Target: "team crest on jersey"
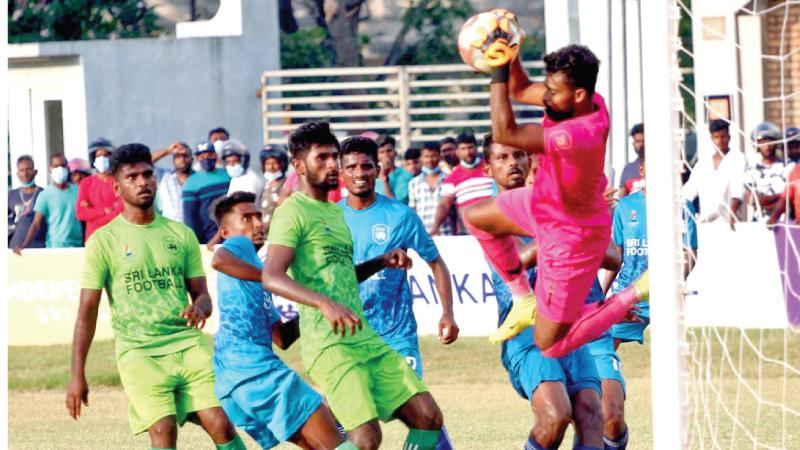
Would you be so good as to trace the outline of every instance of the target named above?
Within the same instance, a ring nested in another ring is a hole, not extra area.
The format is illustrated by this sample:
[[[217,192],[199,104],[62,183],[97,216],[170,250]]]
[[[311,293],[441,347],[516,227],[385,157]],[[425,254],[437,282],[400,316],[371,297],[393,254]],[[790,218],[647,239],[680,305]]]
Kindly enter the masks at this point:
[[[175,255],[179,253],[179,249],[178,242],[174,237],[170,236],[163,236],[162,241],[166,250],[171,254]]]
[[[636,210],[632,210],[631,213],[631,222],[635,223],[636,222],[638,221],[637,216],[637,212]]]
[[[383,244],[388,240],[389,236],[389,229],[387,225],[383,224],[377,224],[372,227],[372,238],[375,243],[379,244]]]
[[[566,131],[558,130],[550,134],[550,139],[556,149],[563,150],[568,149],[572,147],[571,137]]]
[[[321,224],[326,234],[330,234],[329,235],[333,233],[326,220],[322,219],[321,222]]]
[[[133,255],[132,251],[130,249],[128,244],[127,243],[123,245],[123,255],[127,258],[131,258]]]

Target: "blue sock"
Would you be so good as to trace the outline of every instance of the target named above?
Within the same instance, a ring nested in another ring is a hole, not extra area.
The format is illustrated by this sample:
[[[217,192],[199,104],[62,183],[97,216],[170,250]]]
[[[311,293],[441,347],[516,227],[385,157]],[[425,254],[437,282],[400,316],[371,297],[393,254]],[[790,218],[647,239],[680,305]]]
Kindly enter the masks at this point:
[[[347,435],[346,431],[342,425],[337,421],[336,420],[335,424],[338,431],[342,436],[346,437]]]
[[[524,447],[523,450],[549,450],[549,449],[539,445],[532,436],[529,436],[527,441],[526,442]]]
[[[587,446],[579,444],[573,447],[573,450],[604,450],[596,447]]]
[[[450,439],[446,429],[444,426],[442,426],[440,435],[435,450],[453,450],[453,445]]]
[[[603,438],[604,444],[604,450],[625,450],[627,446],[628,440],[628,429],[626,428],[624,432],[615,439],[610,439],[604,436]]]

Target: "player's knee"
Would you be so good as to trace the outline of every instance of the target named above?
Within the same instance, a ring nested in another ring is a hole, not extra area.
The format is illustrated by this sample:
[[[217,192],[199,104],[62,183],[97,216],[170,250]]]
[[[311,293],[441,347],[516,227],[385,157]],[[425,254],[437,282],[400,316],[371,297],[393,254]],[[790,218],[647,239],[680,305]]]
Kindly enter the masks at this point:
[[[624,403],[620,402],[604,402],[603,406],[604,426],[604,430],[613,434],[616,435],[620,434],[626,427],[624,416]]]
[[[222,410],[220,409],[219,413],[207,417],[203,420],[203,424],[209,434],[216,443],[226,443],[233,439],[236,435],[236,431],[234,426]]]
[[[422,413],[421,420],[420,429],[433,430],[437,430],[442,428],[443,424],[443,415],[441,411],[435,403],[434,403],[428,407],[424,408]]]
[[[360,450],[376,450],[379,448],[382,441],[382,435],[380,431],[371,428],[368,430],[359,430],[359,432],[354,432],[348,433],[348,439]]]
[[[604,420],[603,416],[603,412],[598,396],[594,396],[590,398],[582,398],[574,404],[575,412],[575,419],[580,428],[586,431],[591,430],[599,431],[603,429]]]
[[[148,430],[149,435],[153,441],[161,443],[166,442],[174,442],[177,436],[177,425],[174,420],[165,418],[165,419],[160,420],[151,426]]]
[[[565,432],[571,421],[571,412],[570,408],[556,404],[549,404],[537,412],[538,423],[552,435],[555,436],[561,436]]]

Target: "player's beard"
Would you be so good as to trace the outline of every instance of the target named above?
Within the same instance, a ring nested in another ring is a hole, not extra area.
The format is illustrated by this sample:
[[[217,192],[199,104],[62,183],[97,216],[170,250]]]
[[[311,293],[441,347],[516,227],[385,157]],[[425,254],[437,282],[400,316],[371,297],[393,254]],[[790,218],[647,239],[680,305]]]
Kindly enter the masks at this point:
[[[549,104],[545,104],[545,110],[546,114],[551,120],[559,122],[565,120],[572,118],[574,114],[574,110],[570,107],[567,111],[557,111],[552,108]]]

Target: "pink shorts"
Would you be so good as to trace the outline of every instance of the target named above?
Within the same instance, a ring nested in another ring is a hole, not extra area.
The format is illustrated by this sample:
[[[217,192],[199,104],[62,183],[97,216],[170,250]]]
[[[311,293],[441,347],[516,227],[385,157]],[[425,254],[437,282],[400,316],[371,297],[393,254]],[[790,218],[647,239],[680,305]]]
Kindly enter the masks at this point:
[[[496,198],[499,209],[514,222],[530,234],[537,241],[537,280],[534,290],[537,300],[537,312],[549,320],[559,323],[572,323],[578,318],[590,290],[597,277],[598,272],[611,238],[611,226],[585,227],[567,223],[538,223],[531,210],[532,187],[524,187],[500,193]]]

